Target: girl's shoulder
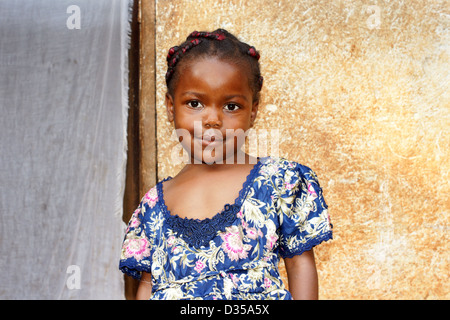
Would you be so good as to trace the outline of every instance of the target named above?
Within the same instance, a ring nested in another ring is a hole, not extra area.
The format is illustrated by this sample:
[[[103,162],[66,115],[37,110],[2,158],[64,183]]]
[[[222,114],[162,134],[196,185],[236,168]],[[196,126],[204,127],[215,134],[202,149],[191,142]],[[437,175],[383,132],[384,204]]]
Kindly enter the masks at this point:
[[[161,210],[159,208],[159,203],[161,195],[160,196],[159,186],[161,182],[159,182],[149,189],[141,199],[141,201],[137,210],[141,217],[147,220],[150,216],[159,214]]]
[[[268,157],[261,169],[263,180],[270,179],[273,183],[274,192],[285,197],[296,196],[305,197],[309,199],[317,199],[323,208],[328,208],[323,198],[323,192],[316,174],[312,169],[307,166],[291,160],[281,157]]]
[[[321,192],[319,180],[315,172],[311,168],[296,161],[290,160],[283,157],[277,157],[271,156],[261,160],[263,161],[260,170],[260,180],[272,180],[274,188],[276,188],[277,192],[282,194],[292,192],[298,189],[307,190],[316,190],[315,193]]]

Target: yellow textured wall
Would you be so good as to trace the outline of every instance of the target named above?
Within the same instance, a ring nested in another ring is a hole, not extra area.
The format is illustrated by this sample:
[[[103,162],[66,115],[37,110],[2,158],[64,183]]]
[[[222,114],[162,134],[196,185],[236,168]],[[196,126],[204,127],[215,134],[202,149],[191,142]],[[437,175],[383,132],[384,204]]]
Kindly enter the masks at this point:
[[[450,125],[449,82],[449,43],[448,8],[445,1],[372,1],[271,1],[261,0],[239,1],[200,0],[166,1],[158,0],[156,4],[156,80],[158,179],[175,174],[181,167],[172,163],[169,156],[175,142],[166,140],[171,136],[171,126],[167,119],[164,106],[166,59],[167,49],[183,41],[191,31],[211,31],[221,26],[260,50],[262,70],[265,78],[260,111],[255,129],[280,129],[279,155],[312,167],[319,176],[334,226],[334,240],[315,248],[322,299],[450,299],[449,268],[449,129]]]

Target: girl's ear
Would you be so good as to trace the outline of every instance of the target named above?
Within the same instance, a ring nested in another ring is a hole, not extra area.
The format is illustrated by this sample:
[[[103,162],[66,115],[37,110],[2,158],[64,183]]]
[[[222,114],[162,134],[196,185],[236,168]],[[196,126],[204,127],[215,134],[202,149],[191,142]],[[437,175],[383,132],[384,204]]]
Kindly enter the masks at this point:
[[[168,117],[169,122],[173,122],[174,118],[174,104],[172,96],[167,92],[165,98],[166,109]]]
[[[258,100],[254,102],[253,103],[251,114],[250,125],[252,128],[256,119],[257,114],[259,106],[259,100]]]

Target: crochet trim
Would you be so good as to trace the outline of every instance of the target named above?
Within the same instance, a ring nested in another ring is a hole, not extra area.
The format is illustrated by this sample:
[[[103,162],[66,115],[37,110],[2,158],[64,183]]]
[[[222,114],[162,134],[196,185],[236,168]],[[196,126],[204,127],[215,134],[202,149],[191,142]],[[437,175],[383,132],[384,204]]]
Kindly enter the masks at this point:
[[[119,264],[119,268],[123,273],[127,274],[133,278],[140,281],[143,270],[145,272],[151,273],[151,270],[150,266],[146,266],[140,265],[138,262],[136,265],[135,259],[128,259],[126,260],[120,260]]]
[[[260,159],[254,166],[248,175],[238,195],[233,204],[225,203],[223,210],[216,214],[211,218],[200,219],[186,218],[182,218],[177,215],[171,214],[165,203],[163,193],[162,183],[173,178],[170,176],[166,178],[157,184],[157,191],[159,195],[158,202],[163,212],[169,227],[185,241],[192,246],[198,248],[208,245],[211,240],[216,236],[218,231],[224,231],[226,227],[231,226],[236,219],[243,202],[247,196],[248,191],[261,164]]]

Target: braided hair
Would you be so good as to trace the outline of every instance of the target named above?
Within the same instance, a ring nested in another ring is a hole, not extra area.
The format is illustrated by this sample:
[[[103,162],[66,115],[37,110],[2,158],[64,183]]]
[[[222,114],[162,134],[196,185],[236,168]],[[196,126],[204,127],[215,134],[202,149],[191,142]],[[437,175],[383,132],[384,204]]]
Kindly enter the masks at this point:
[[[168,69],[166,73],[166,83],[169,94],[173,95],[175,87],[180,75],[180,65],[185,63],[194,58],[215,56],[220,59],[226,60],[233,63],[242,64],[249,68],[249,85],[253,92],[253,100],[258,101],[263,82],[263,78],[261,75],[259,62],[260,54],[254,47],[242,42],[229,32],[223,29],[218,29],[212,32],[201,32],[193,31],[181,45],[170,48],[167,57],[167,61]]]

